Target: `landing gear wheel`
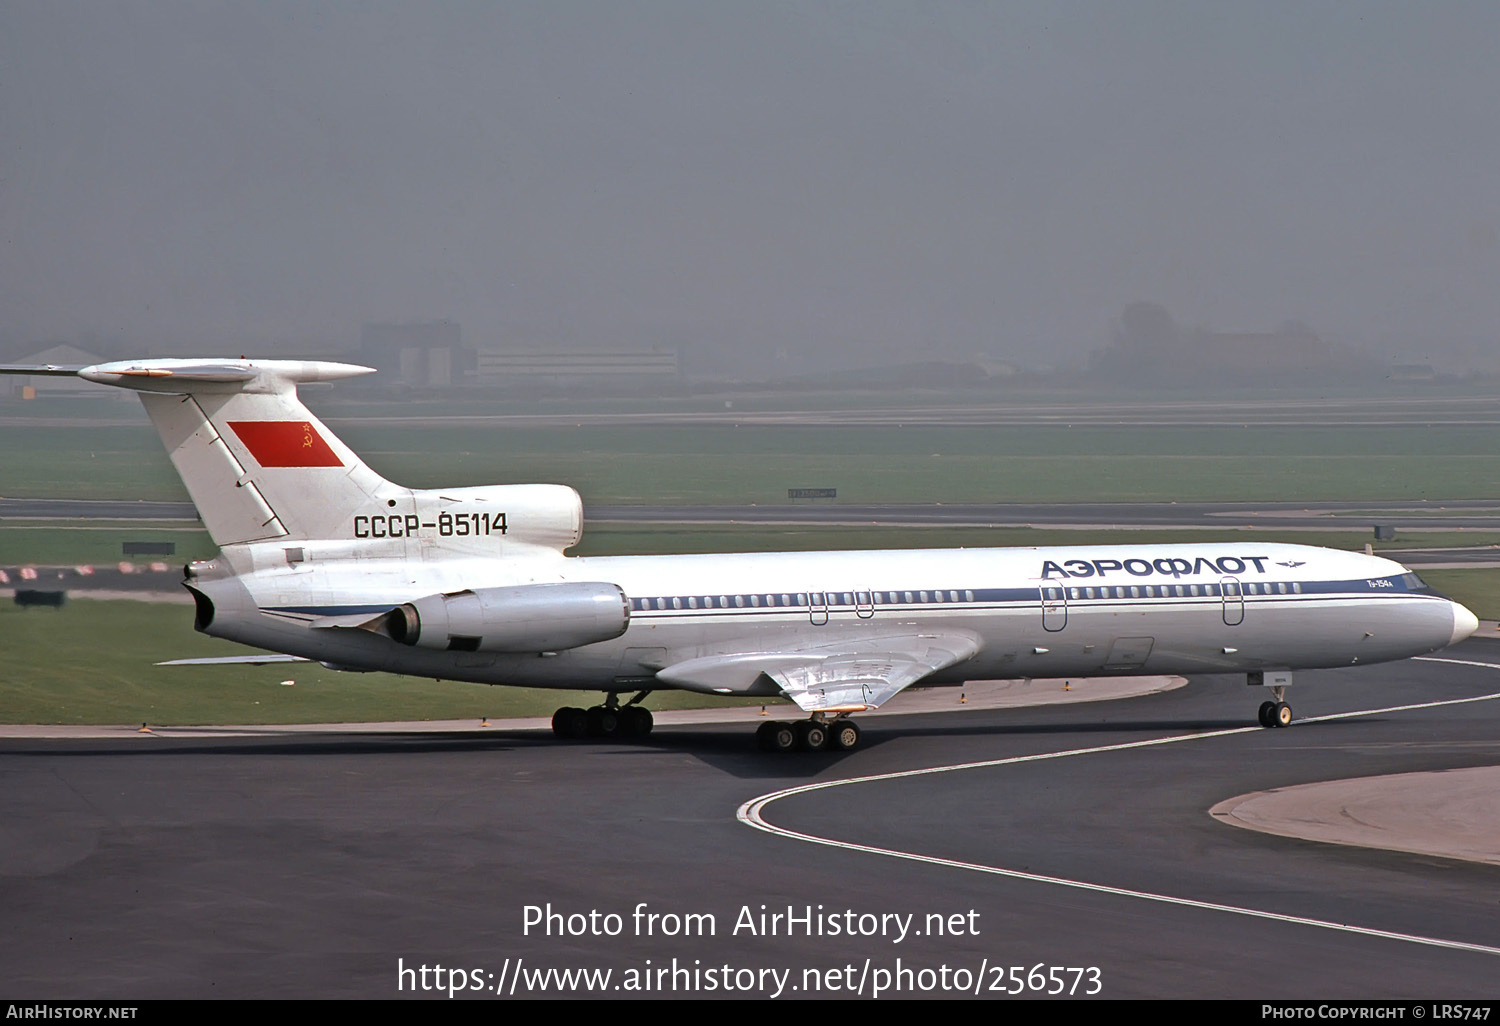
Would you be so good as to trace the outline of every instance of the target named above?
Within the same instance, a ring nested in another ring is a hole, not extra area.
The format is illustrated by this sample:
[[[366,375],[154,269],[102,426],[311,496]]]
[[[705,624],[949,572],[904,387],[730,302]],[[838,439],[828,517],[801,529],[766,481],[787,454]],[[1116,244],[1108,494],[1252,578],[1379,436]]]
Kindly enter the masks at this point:
[[[756,732],[756,741],[758,749],[764,752],[770,752],[776,750],[774,739],[775,732],[782,725],[774,721],[766,721],[760,725]]]
[[[623,706],[618,711],[622,736],[641,738],[649,735],[654,725],[654,720],[650,711],[640,706]]]
[[[1273,719],[1277,703],[1270,701],[1263,702],[1259,709],[1258,716],[1259,722],[1262,727],[1269,728],[1275,726]]]
[[[1275,727],[1286,727],[1291,724],[1293,717],[1293,713],[1290,705],[1284,702],[1279,702],[1274,705],[1272,716],[1272,722]]]
[[[621,718],[619,710],[609,708],[605,706],[596,706],[587,709],[587,734],[592,737],[601,737],[605,738],[614,737],[621,733]]]
[[[776,721],[761,724],[757,732],[757,743],[761,750],[769,752],[787,752],[797,747],[797,734],[790,723]]]
[[[558,737],[568,739],[581,739],[587,735],[587,715],[583,709],[572,707],[565,707],[557,710],[552,719],[552,727],[554,734]]]
[[[821,751],[828,745],[828,732],[822,723],[810,720],[798,722],[795,727],[795,733],[797,746],[800,750],[812,752]]]
[[[858,746],[861,733],[860,729],[852,720],[842,719],[835,721],[828,730],[828,746],[831,750],[846,752],[854,750]]]

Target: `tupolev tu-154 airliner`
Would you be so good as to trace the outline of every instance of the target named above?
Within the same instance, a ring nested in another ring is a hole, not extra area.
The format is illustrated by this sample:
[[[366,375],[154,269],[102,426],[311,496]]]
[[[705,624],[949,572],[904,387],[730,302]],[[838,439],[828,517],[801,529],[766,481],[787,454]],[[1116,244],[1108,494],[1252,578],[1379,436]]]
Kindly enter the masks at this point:
[[[580,495],[565,485],[529,484],[416,490],[395,485],[376,474],[301,403],[296,385],[372,373],[371,368],[325,361],[153,359],[74,367],[3,367],[8,373],[65,374],[137,391],[219,552],[184,569],[199,631],[278,654],[221,661],[313,660],[333,668],[543,688],[598,690],[607,697],[593,709],[561,708],[551,722],[558,737],[643,736],[653,724],[642,700],[659,688],[790,700],[807,718],[762,723],[756,739],[765,750],[852,750],[861,734],[850,714],[877,708],[908,686],[951,685],[977,679],[1235,672],[1270,692],[1258,715],[1264,727],[1288,726],[1293,716],[1284,694],[1295,670],[1388,662],[1440,649],[1469,636],[1479,625],[1470,610],[1438,594],[1399,563],[1368,555],[1308,546],[1252,543],[592,557],[566,556],[582,535]]]

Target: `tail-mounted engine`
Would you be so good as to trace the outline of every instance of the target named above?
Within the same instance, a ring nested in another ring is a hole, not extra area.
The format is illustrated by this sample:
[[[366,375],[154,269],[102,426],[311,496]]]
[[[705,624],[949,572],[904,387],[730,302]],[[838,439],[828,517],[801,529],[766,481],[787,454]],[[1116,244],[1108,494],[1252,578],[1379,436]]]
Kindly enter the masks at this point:
[[[605,583],[564,583],[485,588],[428,596],[395,608],[380,621],[378,631],[405,645],[431,649],[517,653],[566,650],[619,637],[627,629],[630,614],[629,601],[617,585]]]

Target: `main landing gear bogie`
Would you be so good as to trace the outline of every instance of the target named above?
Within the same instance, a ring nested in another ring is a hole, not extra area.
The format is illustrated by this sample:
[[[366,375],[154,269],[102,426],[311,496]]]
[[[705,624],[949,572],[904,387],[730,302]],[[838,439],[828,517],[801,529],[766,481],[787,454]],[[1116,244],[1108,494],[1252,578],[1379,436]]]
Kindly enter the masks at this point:
[[[588,738],[644,738],[652,732],[655,720],[649,710],[637,704],[649,692],[643,692],[628,704],[620,705],[616,694],[612,693],[604,704],[585,709],[570,707],[558,708],[552,719],[552,729],[556,737],[577,740]]]
[[[839,718],[832,721],[813,719],[791,722],[771,721],[761,724],[756,734],[757,747],[766,752],[781,752],[794,751],[814,752],[828,750],[842,752],[852,751],[859,745],[861,730],[851,719]]]

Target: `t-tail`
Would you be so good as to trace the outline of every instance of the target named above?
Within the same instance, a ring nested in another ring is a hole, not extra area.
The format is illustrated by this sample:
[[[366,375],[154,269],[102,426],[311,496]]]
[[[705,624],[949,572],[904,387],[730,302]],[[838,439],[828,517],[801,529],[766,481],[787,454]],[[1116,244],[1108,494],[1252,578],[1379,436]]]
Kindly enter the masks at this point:
[[[332,381],[372,373],[374,368],[324,361],[153,359],[72,368],[4,369],[13,372],[72,374],[97,383],[136,390],[216,545],[326,541],[347,544],[353,553],[439,560],[447,556],[500,555],[507,550],[538,546],[560,552],[577,542],[582,532],[582,505],[576,491],[559,485],[514,485],[416,490],[394,484],[376,473],[305,406],[296,392],[299,383]]]

